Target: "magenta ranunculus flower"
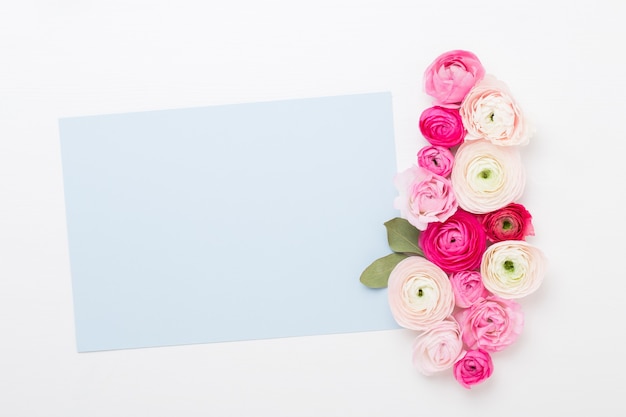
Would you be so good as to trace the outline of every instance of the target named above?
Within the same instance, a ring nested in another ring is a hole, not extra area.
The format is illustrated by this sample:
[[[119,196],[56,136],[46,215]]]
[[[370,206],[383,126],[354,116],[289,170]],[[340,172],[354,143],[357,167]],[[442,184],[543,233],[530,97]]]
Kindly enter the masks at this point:
[[[414,366],[423,374],[428,376],[441,371],[451,368],[463,352],[463,345],[460,327],[454,318],[450,316],[445,320],[436,324],[432,327],[418,335],[414,341],[412,358]]]
[[[448,273],[475,269],[479,267],[484,252],[486,248],[486,235],[480,222],[476,216],[461,209],[459,209],[443,223],[430,223],[426,229],[420,234],[419,245],[423,250],[425,257]]]
[[[458,307],[466,308],[477,302],[479,300],[489,296],[489,292],[484,286],[481,273],[477,271],[461,271],[450,274],[449,278],[451,282],[455,297],[455,302]]]
[[[463,358],[456,362],[453,369],[455,378],[463,387],[470,389],[472,386],[482,382],[489,378],[492,374],[493,370],[493,363],[490,354],[484,350],[479,349],[477,350],[471,350],[466,352]]]
[[[463,122],[458,109],[451,109],[438,106],[434,106],[423,111],[420,116],[419,127],[422,134],[432,145],[450,148],[463,142],[466,132]]]
[[[526,236],[534,236],[534,228],[532,224],[532,216],[522,204],[512,203],[500,209],[486,214],[482,218],[482,223],[485,229],[488,239],[493,242],[498,242],[508,240],[525,240]]]
[[[443,177],[447,177],[451,174],[454,158],[453,154],[446,148],[441,146],[434,146],[425,146],[418,151],[417,160],[419,166]]]
[[[418,229],[423,231],[430,222],[442,222],[449,218],[457,209],[458,205],[449,180],[418,166],[414,166],[396,175],[394,182],[399,194],[394,203],[394,207],[400,210],[401,216]]]
[[[444,105],[447,107],[459,107],[461,103],[472,87],[485,77],[485,70],[477,56],[472,52],[461,50],[453,50],[444,53],[437,57],[426,69],[424,75],[424,89],[425,93],[433,98],[435,104]]]
[[[500,351],[512,344],[517,338],[523,329],[524,319],[523,313],[519,304],[512,300],[504,299],[497,296],[491,295],[454,315],[461,326],[464,344],[470,349],[483,349],[489,352]]]

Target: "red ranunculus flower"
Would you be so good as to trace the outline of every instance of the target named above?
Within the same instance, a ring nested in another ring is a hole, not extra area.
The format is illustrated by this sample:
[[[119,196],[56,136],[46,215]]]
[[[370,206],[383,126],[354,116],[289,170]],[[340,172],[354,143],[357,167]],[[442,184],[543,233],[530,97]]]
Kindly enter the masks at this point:
[[[525,236],[534,236],[534,229],[532,223],[532,216],[523,205],[515,203],[510,204],[496,211],[485,214],[482,218],[482,222],[488,239],[493,242],[498,242],[508,240],[525,240]]]

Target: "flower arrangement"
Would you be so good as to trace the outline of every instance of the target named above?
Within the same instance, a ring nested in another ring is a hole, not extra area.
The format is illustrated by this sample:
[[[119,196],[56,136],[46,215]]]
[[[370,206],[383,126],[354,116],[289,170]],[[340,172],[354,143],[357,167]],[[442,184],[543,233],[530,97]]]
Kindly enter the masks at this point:
[[[392,253],[376,260],[363,271],[360,281],[370,288],[387,288],[389,305],[393,317],[400,326],[418,332],[412,347],[412,363],[422,374],[429,375],[450,369],[454,377],[463,387],[469,388],[486,380],[493,372],[492,355],[515,342],[524,327],[524,314],[517,300],[536,291],[544,279],[547,261],[542,251],[525,240],[534,234],[531,214],[520,202],[525,186],[525,174],[519,148],[527,144],[534,132],[505,83],[486,72],[477,56],[470,51],[454,50],[442,54],[429,65],[424,74],[424,91],[432,100],[432,106],[420,113],[419,130],[429,144],[420,149],[414,165],[395,176],[394,183],[399,193],[393,204],[401,215],[386,222],[388,242]]]

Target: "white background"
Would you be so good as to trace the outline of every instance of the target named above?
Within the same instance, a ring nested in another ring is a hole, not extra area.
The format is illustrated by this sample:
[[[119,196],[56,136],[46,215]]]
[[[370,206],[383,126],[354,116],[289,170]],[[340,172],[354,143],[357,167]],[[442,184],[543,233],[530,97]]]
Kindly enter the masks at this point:
[[[625,279],[624,162],[626,74],[624,54],[626,8],[624,1],[524,1],[514,2],[449,0],[445,2],[345,0],[292,1],[32,0],[0,0],[0,415],[5,416],[418,416],[526,416],[533,413],[579,416],[614,416],[626,414],[623,347]],[[369,333],[76,354],[57,121],[58,117],[381,91],[392,91],[399,169],[410,165],[418,148],[424,145],[416,123],[428,101],[421,91],[422,72],[437,55],[452,48],[475,51],[488,71],[506,82],[538,130],[523,155],[529,175],[523,203],[532,211],[537,235],[529,241],[543,249],[550,261],[550,270],[540,291],[522,300],[527,324],[517,344],[495,355],[493,378],[469,391],[457,384],[450,373],[425,378],[409,363],[413,333],[403,330]]]

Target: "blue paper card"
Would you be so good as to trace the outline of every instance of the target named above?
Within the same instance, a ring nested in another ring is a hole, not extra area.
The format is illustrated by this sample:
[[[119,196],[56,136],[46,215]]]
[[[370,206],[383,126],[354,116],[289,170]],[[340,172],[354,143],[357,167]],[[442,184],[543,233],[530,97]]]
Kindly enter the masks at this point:
[[[79,352],[368,331],[398,328],[389,311],[386,290],[369,290],[358,281],[361,273],[373,260],[389,253],[383,223],[398,214],[392,205],[396,193],[392,181],[396,169],[391,98],[389,92],[67,118],[59,120],[77,345]]]

